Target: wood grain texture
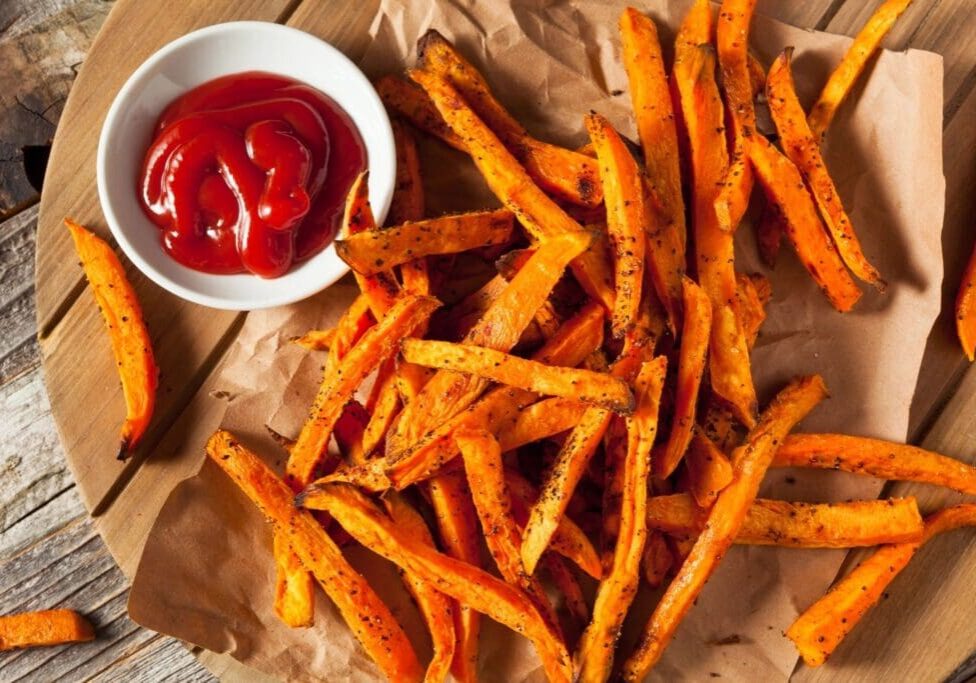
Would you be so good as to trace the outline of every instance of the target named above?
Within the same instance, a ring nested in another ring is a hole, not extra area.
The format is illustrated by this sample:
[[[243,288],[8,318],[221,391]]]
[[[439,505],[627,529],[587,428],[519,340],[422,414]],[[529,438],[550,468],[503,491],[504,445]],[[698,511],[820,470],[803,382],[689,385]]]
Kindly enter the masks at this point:
[[[0,342],[0,385],[39,365],[39,350],[36,334],[34,297],[34,257],[36,242],[37,206],[33,205],[0,225],[0,329],[4,330]]]

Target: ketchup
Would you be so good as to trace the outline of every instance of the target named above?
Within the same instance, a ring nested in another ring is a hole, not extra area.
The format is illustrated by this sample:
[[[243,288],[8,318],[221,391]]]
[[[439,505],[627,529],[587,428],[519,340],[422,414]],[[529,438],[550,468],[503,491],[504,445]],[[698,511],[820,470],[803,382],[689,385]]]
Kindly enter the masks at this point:
[[[366,168],[366,151],[359,133],[348,115],[328,96],[305,84],[286,77],[255,71],[221,77],[194,88],[169,104],[160,117],[143,165],[138,194],[145,212],[161,230],[164,249],[176,261],[195,270],[220,274],[249,272],[268,279],[285,274],[293,264],[320,252],[334,238],[346,194],[356,176]]]

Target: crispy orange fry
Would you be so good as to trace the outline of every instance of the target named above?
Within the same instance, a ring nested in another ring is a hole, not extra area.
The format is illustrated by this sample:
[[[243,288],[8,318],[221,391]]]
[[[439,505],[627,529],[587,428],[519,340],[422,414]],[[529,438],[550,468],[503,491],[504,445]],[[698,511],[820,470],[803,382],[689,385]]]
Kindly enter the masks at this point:
[[[715,30],[712,10],[709,0],[695,0],[682,21],[675,39],[675,63],[673,69],[672,78],[675,78],[678,65],[678,51],[713,43],[715,38]]]
[[[648,535],[645,546],[642,564],[644,579],[650,588],[655,589],[661,585],[674,565],[674,558],[668,545],[665,535],[652,529],[648,529]]]
[[[942,509],[926,518],[922,540],[883,546],[832,587],[829,592],[800,615],[785,634],[793,641],[805,663],[812,668],[823,664],[860,620],[881,598],[889,585],[925,543],[938,534],[966,526],[976,526],[976,504],[962,504]]]
[[[370,414],[370,418],[365,428],[362,439],[362,452],[367,456],[373,453],[381,443],[399,412],[400,406],[400,397],[396,379],[396,358],[390,358],[381,366],[366,406]]]
[[[633,407],[633,397],[625,382],[606,374],[583,369],[551,366],[484,347],[431,340],[405,339],[401,345],[401,353],[408,362],[449,371],[472,374],[489,380],[540,394],[570,398],[619,412],[629,413]]]
[[[556,235],[582,233],[582,227],[533,183],[526,171],[506,149],[498,138],[470,107],[448,80],[438,75],[413,69],[408,74],[425,89],[448,124],[466,140],[475,163],[493,192],[506,207],[510,209],[533,238],[541,242]],[[610,267],[598,251],[590,249],[573,262],[573,272],[589,295],[600,301],[608,311],[612,311],[614,295]]]
[[[685,462],[689,479],[689,490],[699,506],[703,508],[710,508],[720,492],[731,483],[733,476],[732,466],[725,454],[704,433],[696,429],[685,457]]]
[[[375,275],[395,266],[408,263],[414,259],[432,255],[455,253],[481,247],[506,243],[513,231],[513,214],[505,209],[479,211],[405,223],[394,227],[366,230],[350,235],[340,235],[335,244],[338,255],[359,274]]]
[[[914,497],[893,499],[858,501],[829,504],[816,504],[763,499],[757,499],[748,510],[735,542],[739,544],[805,548],[847,548],[917,540],[922,535],[922,520]],[[652,497],[648,504],[648,522],[650,527],[677,536],[694,537],[702,531],[707,520],[707,511],[700,508],[688,493]]]
[[[555,397],[536,402],[519,411],[514,420],[499,430],[498,439],[503,452],[559,434],[573,428],[587,408],[579,400]]]
[[[734,231],[739,225],[748,205],[754,182],[752,170],[748,158],[747,149],[751,140],[756,134],[756,117],[753,99],[753,84],[749,66],[749,28],[757,0],[724,0],[719,10],[716,37],[718,59],[722,74],[722,83],[732,131],[732,148],[730,162],[723,180],[722,187],[715,201],[715,210],[719,224],[725,231]]]
[[[771,286],[768,279],[759,274],[748,275],[740,273],[736,275],[737,287],[736,297],[738,314],[746,337],[747,346],[751,350],[755,344],[762,325],[766,317],[765,307],[771,297]]]
[[[325,330],[310,330],[304,334],[293,338],[289,341],[309,351],[327,351],[334,345],[337,331],[337,327]]]
[[[672,428],[667,440],[656,458],[654,465],[655,476],[662,479],[669,477],[677,467],[688,448],[691,441],[700,384],[704,373],[711,328],[711,305],[709,299],[699,286],[686,277],[683,281],[683,302],[684,314],[681,343],[679,353]]]
[[[602,516],[600,530],[600,544],[601,562],[605,573],[610,570],[613,560],[613,555],[620,529],[620,517],[624,483],[624,468],[627,444],[626,435],[626,423],[622,416],[616,415],[612,417],[604,436],[603,448],[604,452],[604,488],[602,498]]]
[[[95,637],[94,631],[89,621],[73,610],[63,609],[29,612],[0,616],[0,651],[22,648],[59,645],[68,643],[92,641]]]
[[[876,10],[858,34],[839,64],[831,74],[818,99],[811,109],[809,116],[810,127],[817,138],[823,138],[837,110],[850,91],[869,60],[878,49],[882,40],[892,27],[899,16],[908,8],[912,0],[885,0]]]
[[[339,319],[333,337],[332,343],[329,348],[327,368],[336,367],[339,362],[375,321],[371,312],[370,297],[361,292]]]
[[[586,206],[597,206],[602,202],[597,164],[589,157],[573,151],[538,141],[530,136],[522,125],[516,121],[493,96],[483,76],[437,30],[429,29],[418,41],[418,60],[420,67],[449,80],[477,114],[495,133],[541,187],[572,202]]]
[[[694,186],[693,216],[698,280],[712,303],[712,324],[709,351],[709,373],[713,391],[728,402],[741,422],[749,427],[755,422],[756,400],[745,336],[733,306],[736,288],[734,266],[733,234],[719,226],[715,210],[716,191],[728,165],[724,136],[722,104],[715,79],[714,55],[710,47],[682,43],[682,37],[699,30],[693,27],[699,19],[696,4],[683,24],[676,49],[674,79],[680,96],[681,108],[690,143]],[[707,5],[702,16],[709,17]]]
[[[558,631],[558,622],[555,613],[538,579],[523,572],[519,555],[521,532],[513,515],[511,499],[506,483],[501,449],[496,439],[484,430],[466,430],[458,433],[455,437],[462,455],[466,476],[488,549],[502,577],[510,584],[521,589],[533,602],[541,615]]]
[[[610,571],[598,588],[591,622],[581,638],[576,657],[579,668],[579,680],[583,682],[601,682],[609,679],[615,649],[625,617],[635,596],[640,576],[640,566],[647,534],[647,491],[651,465],[651,450],[656,434],[659,403],[666,372],[666,358],[662,356],[644,364],[635,381],[637,405],[633,415],[627,419],[627,450],[624,467],[624,483],[622,500],[620,529]]]
[[[507,351],[515,345],[538,309],[546,299],[560,277],[568,262],[585,249],[589,239],[584,233],[573,233],[551,238],[542,245],[495,300],[479,321],[465,336],[465,343]],[[387,436],[387,453],[399,458],[409,448],[414,446],[432,430],[470,405],[487,386],[489,381],[470,375],[464,375],[449,371],[439,371],[427,382],[422,390],[403,410],[395,431]]]
[[[807,124],[802,107],[796,94],[791,68],[792,48],[787,48],[774,62],[769,71],[766,85],[769,108],[780,137],[780,143],[785,154],[798,168],[819,208],[820,214],[828,228],[842,260],[855,276],[882,289],[885,284],[877,270],[866,258],[820,152],[819,143]]]
[[[976,467],[968,463],[914,446],[864,437],[834,434],[796,434],[788,437],[776,455],[772,467],[808,467],[846,471],[889,480],[921,482],[945,487],[968,494],[976,494]]]
[[[611,328],[615,337],[620,337],[634,326],[639,312],[642,282],[644,278],[645,244],[644,227],[648,221],[644,195],[643,180],[636,162],[617,132],[606,118],[592,111],[585,118],[585,123],[599,163],[607,214],[607,228],[614,258],[615,278],[615,301],[611,319]]]
[[[396,181],[389,211],[387,217],[387,225],[396,225],[412,221],[418,221],[425,217],[425,198],[415,137],[405,125],[394,117],[391,121],[396,151]],[[413,294],[424,295],[431,295],[431,285],[428,265],[426,257],[420,257],[401,266],[401,279],[405,290]]]
[[[421,680],[424,674],[409,640],[392,614],[365,579],[348,564],[337,546],[309,512],[294,507],[292,490],[256,455],[241,445],[233,435],[225,431],[217,431],[207,442],[207,455],[228,474],[246,496],[273,522],[276,532],[284,536],[307,570],[312,572],[361,644],[383,673],[391,680]]]
[[[450,146],[462,152],[468,152],[464,142],[447,124],[423,90],[410,82],[394,75],[387,75],[375,82],[376,89],[387,109],[397,113],[417,128],[438,138]]]
[[[691,608],[705,584],[737,536],[778,447],[792,427],[826,396],[826,387],[819,376],[797,378],[779,393],[750,432],[744,444],[733,453],[732,459],[735,475],[733,482],[720,493],[709,515],[704,529],[647,623],[637,648],[624,665],[623,678],[629,681],[642,681],[660,658],[683,618]]]
[[[302,506],[325,510],[362,544],[400,567],[433,584],[442,592],[529,638],[536,647],[550,681],[569,683],[572,679],[572,664],[558,634],[547,622],[530,599],[522,592],[481,569],[438,552],[405,536],[369,499],[347,484],[328,484],[307,490],[297,500]]]
[[[817,209],[799,171],[794,164],[775,148],[763,136],[755,136],[749,148],[750,157],[757,176],[766,191],[767,199],[775,202],[785,221],[786,233],[800,260],[834,307],[841,312],[850,311],[862,294],[851,277],[817,213]]]
[[[466,481],[462,472],[457,470],[440,474],[428,481],[427,490],[435,516],[442,548],[448,556],[474,566],[481,566],[481,549],[477,533],[478,522]],[[475,683],[478,679],[478,652],[480,628],[480,614],[469,606],[459,603],[454,613],[456,644],[451,670],[454,677],[463,683]]]
[[[342,223],[338,234],[353,235],[361,232],[375,230],[377,226],[370,206],[368,194],[368,171],[363,171],[353,182],[347,196]],[[353,274],[361,291],[367,298],[373,317],[379,320],[394,303],[399,293],[399,287],[391,272],[383,272],[372,275],[363,275],[354,271]]]
[[[955,304],[956,326],[959,340],[964,352],[971,362],[976,360],[976,248],[974,248],[960,284]]]
[[[125,460],[142,438],[151,420],[155,403],[158,375],[151,342],[136,294],[125,274],[125,270],[112,248],[104,241],[82,226],[66,218],[65,221],[108,332],[122,387],[126,408],[126,417],[121,429],[118,459]]]

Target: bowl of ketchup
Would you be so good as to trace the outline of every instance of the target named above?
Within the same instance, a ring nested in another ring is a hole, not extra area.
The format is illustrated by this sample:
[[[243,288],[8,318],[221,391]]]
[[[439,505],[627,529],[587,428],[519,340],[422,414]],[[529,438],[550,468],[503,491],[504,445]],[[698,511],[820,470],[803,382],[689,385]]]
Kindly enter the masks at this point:
[[[380,99],[363,73],[339,51],[312,35],[281,25],[262,22],[233,22],[208,27],[183,36],[155,53],[134,72],[116,96],[102,129],[97,158],[98,190],[103,211],[114,237],[128,258],[149,278],[172,293],[196,303],[220,309],[251,310],[298,302],[326,288],[349,271],[331,245],[342,217],[346,193],[358,174],[368,169],[370,198],[377,221],[382,221],[388,209],[395,180],[395,151],[389,120]]]

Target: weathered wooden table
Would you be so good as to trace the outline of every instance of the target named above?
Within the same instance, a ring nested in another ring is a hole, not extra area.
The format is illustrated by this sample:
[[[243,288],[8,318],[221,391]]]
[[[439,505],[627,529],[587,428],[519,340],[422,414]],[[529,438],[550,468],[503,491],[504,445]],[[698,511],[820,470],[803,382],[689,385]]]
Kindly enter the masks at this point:
[[[57,606],[71,607],[89,615],[99,632],[95,642],[73,646],[0,654],[0,680],[199,681],[214,679],[182,643],[137,627],[126,615],[127,584],[92,525],[65,464],[42,381],[34,301],[34,251],[38,196],[47,150],[73,77],[112,5],[111,0],[1,0],[0,5],[0,332],[0,613]],[[946,234],[959,235],[976,221],[976,63],[976,3],[972,0],[916,0],[885,44],[894,49],[913,47],[940,52],[945,58],[945,171],[947,179]],[[973,427],[960,434],[946,427],[976,408],[976,373],[959,359],[958,363],[937,366],[919,385],[919,398],[912,411],[911,440],[957,452],[972,452]],[[853,35],[876,3],[865,0],[759,0],[759,11],[800,26]],[[945,301],[948,305],[971,244],[946,243]],[[952,343],[951,318],[943,315],[931,334],[927,357],[945,356]],[[976,680],[976,637],[969,657],[960,657],[952,681]],[[287,2],[281,22],[297,10],[330,0],[308,0]],[[973,628],[968,614],[958,614],[942,626]],[[202,657],[220,672],[219,661]]]

